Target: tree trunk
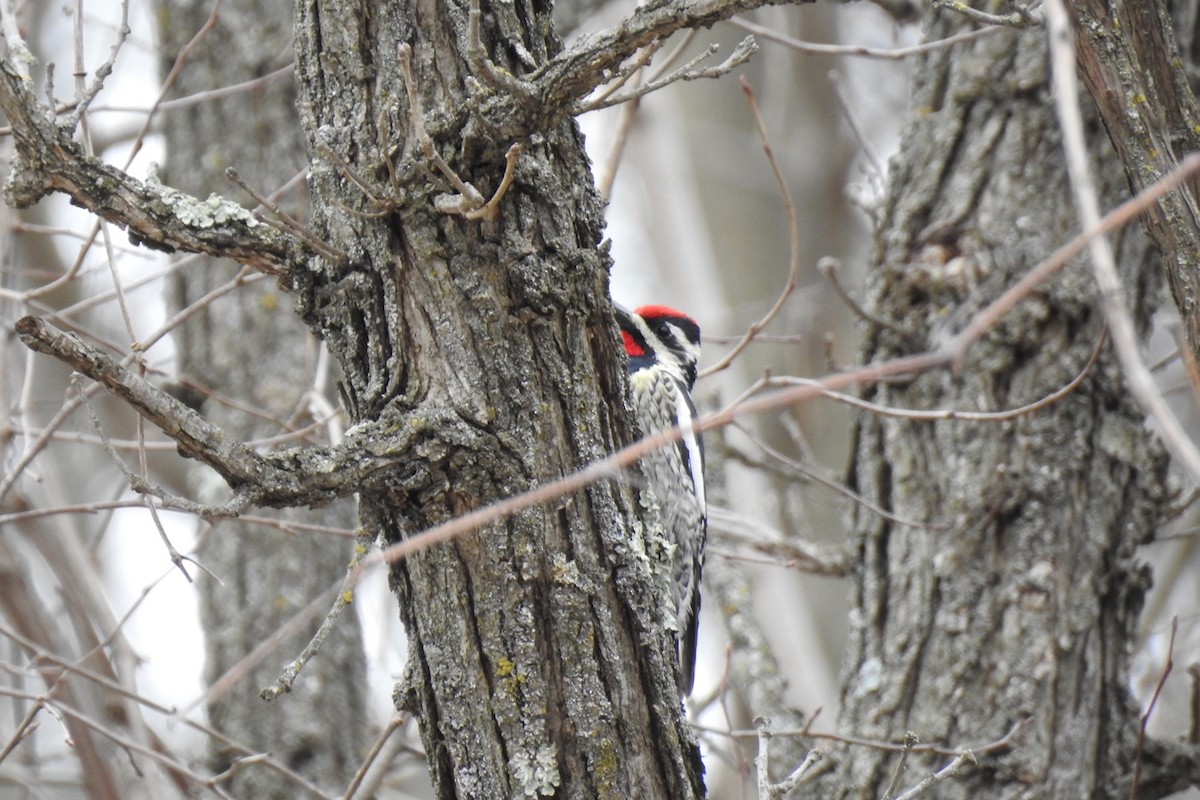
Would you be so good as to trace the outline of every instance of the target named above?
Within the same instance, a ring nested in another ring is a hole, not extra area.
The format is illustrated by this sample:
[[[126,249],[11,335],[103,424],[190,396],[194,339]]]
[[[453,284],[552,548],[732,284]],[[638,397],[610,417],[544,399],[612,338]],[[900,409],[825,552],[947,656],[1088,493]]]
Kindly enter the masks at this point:
[[[191,390],[204,414],[243,441],[274,437],[316,421],[306,394],[332,388],[314,384],[319,346],[287,307],[287,300],[272,281],[260,281],[207,304],[182,327],[176,339],[181,377],[199,388]],[[332,793],[348,785],[367,748],[366,671],[357,618],[345,613],[317,656],[306,667],[292,692],[268,705],[258,695],[305,646],[320,620],[279,641],[275,650],[228,689],[211,697],[207,710],[215,727],[243,744],[275,755],[279,761]],[[301,610],[339,581],[353,550],[352,539],[291,532],[285,527],[225,521],[207,530],[197,557],[214,575],[197,576],[207,649],[206,684],[212,685]],[[293,81],[286,75],[257,89],[165,112],[166,157],[163,180],[203,198],[211,192],[237,196],[223,172],[232,165],[249,185],[266,194],[291,179],[305,166],[304,144],[298,129]],[[221,4],[216,27],[190,50],[172,96],[182,97],[221,88],[275,72],[291,61],[292,9],[288,0],[227,0]],[[175,273],[170,286],[173,311],[183,310],[234,279],[242,267],[227,260],[202,258]],[[214,9],[209,1],[160,3],[160,31],[168,58],[164,75]],[[296,784],[266,765],[240,767],[230,782],[234,796],[294,798]],[[355,516],[348,500],[321,509],[280,512],[280,518],[352,530]],[[212,497],[211,471],[196,466],[192,481],[201,496]],[[214,742],[210,760],[216,773],[226,770],[235,756]],[[297,215],[303,208],[294,190],[279,203]],[[328,442],[329,434],[321,427],[310,442]]]
[[[1183,155],[1200,151],[1200,108],[1188,79],[1196,64],[1195,43],[1181,51],[1171,25],[1172,8],[1185,20],[1191,15],[1193,30],[1187,30],[1189,43],[1194,35],[1195,2],[1108,3],[1103,0],[1080,0],[1069,5],[1076,36],[1080,77],[1092,94],[1132,189],[1137,192],[1167,174]],[[1181,191],[1171,193],[1147,210],[1146,227],[1164,258],[1169,285],[1193,353],[1200,354],[1200,311],[1196,299],[1200,291],[1200,212],[1195,201],[1200,194],[1200,177],[1192,174]],[[1118,30],[1124,35],[1109,35]]]
[[[909,730],[924,741],[959,749],[998,741],[1024,718],[1031,720],[1012,747],[981,757],[981,766],[938,789],[938,797],[1111,797],[1128,795],[1138,718],[1128,690],[1130,648],[1149,575],[1134,556],[1161,523],[1167,461],[1125,390],[1113,358],[1106,351],[1087,380],[1067,397],[1027,414],[998,421],[914,421],[868,414],[857,423],[853,480],[864,497],[916,525],[900,525],[859,508],[854,522],[860,558],[840,729],[843,734],[901,742]],[[903,331],[873,328],[865,342],[865,362],[921,351],[963,327],[979,309],[1077,231],[1054,107],[1049,97],[1044,32],[998,33],[929,54],[916,66],[912,117],[892,168],[871,291],[876,312]],[[1086,264],[1076,264],[1043,286],[977,344],[960,372],[871,387],[865,394],[873,402],[904,408],[1002,411],[1041,399],[1079,374],[1104,332],[1096,289]],[[1118,235],[1118,255],[1137,323],[1145,329],[1153,309],[1159,264],[1139,230]],[[895,769],[896,753],[856,748],[833,772],[837,797],[879,797]],[[1097,175],[1104,181],[1101,204],[1111,207],[1128,193],[1100,127],[1091,125]],[[960,16],[931,10],[926,35],[933,41],[961,29]],[[908,762],[913,780],[950,759],[925,756]]]
[[[487,198],[499,184],[511,144],[479,110],[490,97],[515,103],[523,115],[542,113],[488,81],[487,69],[468,52],[468,9],[438,2],[299,1],[296,46],[301,115],[312,164],[314,226],[319,237],[349,257],[345,265],[315,258],[294,280],[299,312],[344,365],[346,402],[355,421],[373,422],[372,431],[416,431],[417,442],[388,476],[361,488],[362,523],[389,544],[477,508],[572,473],[632,440],[619,408],[625,382],[607,294],[607,262],[598,246],[602,220],[579,134],[566,115],[524,140],[513,183],[493,220],[474,220],[435,210],[453,190],[431,171],[414,120],[428,129],[439,157]],[[698,748],[680,712],[670,640],[650,577],[633,494],[618,481],[604,481],[545,506],[521,512],[394,565],[392,579],[409,635],[409,668],[395,700],[418,715],[438,797],[509,798],[516,796],[686,798],[703,794]],[[486,6],[481,41],[502,79],[521,75],[560,49],[549,22],[549,4],[523,1]],[[411,46],[413,86],[405,84],[403,45]]]

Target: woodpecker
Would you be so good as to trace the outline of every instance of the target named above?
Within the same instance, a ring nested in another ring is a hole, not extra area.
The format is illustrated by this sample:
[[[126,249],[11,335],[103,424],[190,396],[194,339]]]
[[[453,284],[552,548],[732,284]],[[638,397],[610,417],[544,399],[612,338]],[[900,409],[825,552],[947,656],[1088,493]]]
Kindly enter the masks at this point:
[[[700,604],[700,585],[707,526],[703,441],[693,425],[698,417],[690,395],[696,379],[700,347],[700,330],[693,318],[664,305],[643,306],[632,312],[616,304],[616,314],[628,357],[632,403],[643,435],[649,436],[679,427],[682,433],[680,440],[643,456],[641,467],[665,537],[670,545],[666,575],[676,623],[681,694],[688,695],[693,687]]]

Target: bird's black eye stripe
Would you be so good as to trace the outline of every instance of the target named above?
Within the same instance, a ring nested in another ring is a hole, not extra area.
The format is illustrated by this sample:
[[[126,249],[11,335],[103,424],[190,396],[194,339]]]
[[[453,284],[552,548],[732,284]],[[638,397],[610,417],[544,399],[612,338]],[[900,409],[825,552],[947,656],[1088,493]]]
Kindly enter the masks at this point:
[[[648,321],[649,326],[653,332],[661,338],[666,339],[674,339],[676,330],[682,334],[684,339],[694,341],[699,340],[699,328],[691,319],[684,317],[675,318],[665,317],[660,317]]]

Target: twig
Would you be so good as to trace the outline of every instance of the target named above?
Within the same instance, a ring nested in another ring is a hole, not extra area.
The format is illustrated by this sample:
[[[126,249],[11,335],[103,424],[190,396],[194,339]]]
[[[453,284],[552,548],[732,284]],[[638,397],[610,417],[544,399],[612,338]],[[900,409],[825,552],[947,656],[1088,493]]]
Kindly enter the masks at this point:
[[[12,630],[0,626],[0,635],[10,639],[37,656],[37,658],[94,683],[103,690],[132,700],[140,705],[201,734],[215,742],[229,752],[238,752],[249,755],[258,752],[231,738],[219,730],[182,714],[175,708],[166,706],[131,691],[117,681],[80,666],[74,660],[65,658]],[[265,765],[320,798],[327,796],[305,778],[275,759],[271,759]]]
[[[610,202],[616,177],[640,104],[640,100],[635,98],[621,107],[616,126],[613,143],[604,162],[596,168],[596,184],[602,203],[606,205]],[[640,80],[640,72],[635,81]]]
[[[1001,738],[976,747],[960,748],[950,748],[928,744],[917,744],[910,747],[906,744],[813,731],[811,727],[812,720],[802,729],[776,729],[771,732],[775,736],[789,736],[836,742],[845,745],[866,747],[877,750],[899,753],[907,749],[916,754],[929,754],[953,757],[968,751],[978,754],[986,754],[1008,748],[1019,733],[1033,721],[1033,717],[1026,717],[1016,722]],[[746,729],[724,730],[696,724],[696,730],[732,738],[758,738],[758,729]]]
[[[185,713],[190,713],[203,706],[208,706],[236,686],[256,666],[265,658],[280,647],[290,637],[299,634],[312,621],[320,616],[322,610],[329,602],[331,591],[325,591],[313,597],[308,603],[237,662],[226,670],[219,678],[212,682],[200,697],[195,700],[186,708]],[[360,561],[358,568],[354,573],[352,586],[357,582],[363,570],[363,565]]]
[[[70,196],[75,203],[128,230],[133,241],[165,249],[177,249],[223,255],[272,274],[282,274],[307,251],[266,226],[253,227],[244,221],[229,219],[238,229],[233,237],[227,224],[212,224],[214,218],[190,218],[190,213],[206,207],[204,202],[150,181],[136,181],[124,169],[84,156],[68,132],[47,115],[35,97],[31,74],[32,58],[9,13],[0,15],[7,45],[4,70],[0,70],[0,107],[14,128],[14,137],[21,167],[10,182],[10,201],[25,206],[52,192],[60,191]],[[31,173],[36,163],[37,175]]]
[[[84,393],[78,373],[73,373],[71,383],[77,395],[82,401],[89,417],[100,438],[103,448],[132,486],[141,486],[134,489],[142,494],[151,493],[153,488],[143,476],[136,475],[124,462],[111,443],[95,411]],[[189,584],[194,582],[184,565],[185,560],[192,560],[181,555],[169,539],[159,519],[152,503],[146,501],[146,506],[149,510],[171,561],[180,571]]]
[[[130,753],[136,753],[161,765],[168,771],[185,777],[194,782],[199,786],[207,786],[209,779],[197,773],[180,760],[120,734],[113,727],[77,709],[50,699],[45,695],[37,695],[0,686],[0,695],[35,703],[41,702],[45,710],[65,725],[64,717],[68,717],[96,732]],[[296,776],[299,785],[309,790],[316,798],[325,798],[324,794],[310,782]],[[210,787],[222,797],[232,800],[230,796],[215,787]]]
[[[360,532],[357,537],[353,555],[348,565],[342,588],[318,629],[298,657],[288,664],[276,681],[269,686],[262,689],[259,694],[260,698],[266,701],[272,701],[282,694],[291,691],[292,686],[304,667],[317,653],[344,610],[354,601],[353,580],[363,559],[369,552],[374,539],[373,533]]]
[[[792,471],[793,477],[797,473],[865,508],[880,517],[896,524],[922,530],[943,530],[948,527],[947,523],[923,521],[900,517],[873,503],[840,482],[827,477],[816,470],[808,467],[800,461],[789,457],[778,449],[773,447],[747,427],[735,422],[734,425],[756,446],[773,459]]]
[[[373,203],[381,207],[384,214],[392,207],[392,203],[386,202],[376,196],[373,189],[366,180],[359,175],[342,155],[337,153],[325,138],[322,131],[318,131],[316,146],[318,151],[330,158],[349,181],[357,186],[362,193]]]
[[[739,516],[720,508],[710,506],[710,527],[720,540],[744,546],[774,559],[771,563],[778,564],[781,559],[784,566],[817,575],[842,577],[850,573],[852,561],[846,549],[841,547],[815,544],[800,538],[792,537],[785,538],[776,531],[765,529],[761,523],[752,523]],[[745,556],[729,552],[728,557],[746,560]]]
[[[14,749],[40,726],[35,720],[44,706],[39,703],[32,703],[24,717],[17,726],[13,734],[3,748],[0,748],[0,765],[9,756]]]
[[[1141,719],[1135,749],[1134,765],[1129,796],[1130,800],[1136,800],[1142,769],[1142,761],[1148,724],[1169,675],[1173,669],[1174,664],[1173,659],[1176,637],[1178,630],[1178,616],[1173,616],[1172,621],[1166,660],[1147,708]]]
[[[85,85],[86,74],[84,50],[83,21],[83,0],[77,0],[74,16],[76,21],[73,27],[76,89],[76,96],[79,102],[76,113],[69,116],[67,130],[73,130],[78,124],[86,156],[94,158],[95,154],[86,108],[102,87],[129,32],[128,21],[128,0],[121,0],[121,20],[116,41],[107,62],[100,67],[90,88]],[[94,240],[97,230],[103,234],[107,265],[116,295],[119,311],[134,352],[140,356],[133,324],[120,278],[116,265],[110,230],[102,218],[98,218],[88,241],[88,249]],[[85,251],[81,251],[74,266],[66,273],[73,275],[82,262]]]
[[[812,771],[814,767],[820,763],[824,757],[824,753],[818,749],[808,751],[805,758],[789,776],[775,785],[775,794],[780,798],[817,775],[818,771]]]
[[[758,742],[758,749],[754,761],[756,769],[757,785],[757,796],[759,800],[771,800],[774,795],[770,781],[769,768],[769,745],[771,737],[770,726],[770,719],[766,717],[757,717],[754,721],[757,730]]]
[[[838,56],[857,56],[889,60],[899,60],[971,41],[1004,30],[1006,26],[995,25],[951,36],[946,38],[909,47],[890,49],[878,49],[855,45],[835,45],[807,42],[778,32],[738,16],[727,19],[728,23],[754,34],[759,37],[782,44],[806,54]]]
[[[417,88],[411,61],[412,53],[411,46],[403,42],[398,49],[398,60],[408,100],[408,112],[411,140],[415,141],[425,156],[431,161],[458,192],[457,196],[445,195],[448,199],[443,201],[439,209],[445,213],[462,213],[481,208],[485,203],[482,195],[474,186],[462,180],[458,174],[442,159],[425,127],[423,107]]]
[[[1175,355],[1179,356],[1184,366],[1194,397],[1200,401],[1200,366],[1197,362],[1196,356],[1186,342],[1186,336],[1181,327],[1177,325],[1172,325],[1170,332],[1176,344],[1176,351]]]
[[[610,200],[617,172],[640,105],[640,98],[635,97],[622,106],[616,126],[613,144],[604,163],[595,170],[597,190],[606,205]],[[642,50],[629,69],[623,68],[618,78],[595,99],[602,99],[608,97],[631,79],[636,86],[641,82],[643,69],[664,44],[666,40],[657,40]],[[685,48],[696,36],[696,29],[690,29],[681,37],[682,41],[667,56],[649,80],[655,80],[678,58]]]
[[[966,764],[977,765],[978,760],[973,751],[967,750],[960,753],[947,765],[935,773],[929,775],[915,786],[895,798],[895,800],[911,800],[923,794],[935,785],[957,775]]]
[[[500,204],[513,182],[516,163],[524,151],[524,146],[520,142],[512,144],[506,153],[506,162],[505,171],[499,184],[491,199],[481,208],[469,210],[464,213],[465,218],[471,220],[477,220],[481,219],[489,221],[493,220],[498,216]]]
[[[824,757],[820,750],[811,750],[798,767],[785,779],[778,783],[772,784],[769,773],[769,747],[772,734],[770,730],[770,719],[766,717],[757,717],[754,721],[756,726],[758,739],[758,751],[755,760],[758,800],[774,800],[781,797],[801,784],[810,776],[805,774]]]
[[[741,80],[741,85],[756,124],[764,154],[775,178],[783,202],[789,228],[789,266],[788,277],[775,302],[762,318],[750,326],[740,341],[720,360],[700,373],[701,377],[714,374],[727,368],[733,361],[749,344],[779,313],[798,283],[801,264],[801,252],[800,231],[795,206],[785,178],[774,157],[766,127],[753,90],[744,75]]]
[[[726,60],[715,66],[701,69],[697,65],[717,52],[719,45],[713,44],[678,70],[657,80],[651,81],[628,92],[609,97],[605,96],[597,100],[577,103],[572,113],[578,115],[624,103],[644,96],[676,82],[716,78],[727,74],[749,60],[757,50],[758,46],[753,37],[745,37]]]
[[[822,391],[826,397],[881,416],[919,421],[961,420],[977,422],[1004,422],[1040,410],[1060,401],[1075,391],[1091,373],[1099,359],[1107,339],[1107,332],[1103,331],[1083,368],[1070,382],[1040,399],[1009,410],[993,412],[977,412],[948,409],[926,411],[886,406],[836,391]],[[768,385],[777,386],[813,385],[812,380],[793,377],[768,378]]]
[[[71,733],[69,726],[60,710],[50,701],[50,691],[36,699],[36,704],[41,706],[58,724],[63,734],[65,744],[71,748],[75,748],[76,744],[75,740]]]
[[[342,796],[342,800],[353,800],[354,795],[365,779],[369,770],[392,735],[404,725],[407,719],[402,715],[398,714],[393,716],[377,738]]]
[[[244,267],[241,271],[227,282],[214,288],[197,300],[178,312],[151,334],[142,338],[143,349],[147,350],[193,316],[201,312],[218,299],[243,287],[265,280],[268,276],[264,273],[255,273],[250,267]]]
[[[890,330],[911,341],[915,338],[912,332],[907,330],[892,322],[869,312],[860,305],[847,291],[841,284],[837,274],[841,265],[839,260],[828,255],[820,259],[817,265],[818,269],[830,284],[838,296],[849,309],[859,318],[876,326]]]
[[[715,698],[719,701],[721,713],[728,729],[732,729],[734,715],[730,708],[731,697],[732,693],[730,684],[733,652],[732,643],[727,641],[724,654],[724,660],[721,679],[715,690]],[[739,774],[748,774],[751,760],[747,758],[744,750],[736,739],[731,739],[732,749]]]
[[[803,334],[766,334],[760,333],[755,337],[754,344],[773,344],[800,345],[809,338]],[[741,340],[744,335],[709,334],[705,332],[705,341],[709,343],[733,344]]]
[[[963,0],[932,0],[933,7],[942,8],[956,12],[971,20],[985,24],[1017,29],[1027,28],[1039,23],[1032,12],[1016,3],[1014,5],[1015,10],[1008,14],[995,14],[979,10],[967,5]]]
[[[0,483],[0,502],[4,499],[20,477],[36,457],[51,441],[56,430],[82,405],[82,400],[77,397],[64,403],[42,430],[33,442],[29,443],[20,457]],[[26,369],[26,388],[29,388],[34,370]],[[101,389],[98,383],[84,389],[88,395]],[[26,408],[27,404],[23,398],[20,408]]]
[[[495,65],[488,56],[482,44],[481,29],[481,15],[480,0],[470,0],[468,14],[468,59],[475,70],[486,82],[507,92],[520,102],[527,103],[536,98],[533,85],[518,78],[508,71]],[[525,56],[524,60],[532,67],[534,60],[526,54],[521,53],[521,45],[516,41],[517,53]]]
[[[91,103],[101,90],[105,81],[111,74],[117,57],[131,31],[128,24],[128,10],[129,0],[121,0],[121,20],[117,30],[117,37],[105,62],[97,69],[91,85],[79,92],[74,105],[74,109],[66,118],[63,124],[67,130],[73,131]],[[81,69],[82,57],[82,2],[76,10],[77,62],[77,69]],[[81,82],[84,75],[80,74],[79,78]]]
[[[318,237],[310,230],[281,209],[275,202],[260,194],[246,183],[235,168],[231,166],[224,171],[227,179],[238,186],[272,214],[278,221],[277,228],[284,232],[291,232],[309,244],[312,248],[335,264],[345,267],[349,262],[348,255],[332,247]]]
[[[1187,739],[1188,743],[1194,745],[1200,742],[1200,665],[1194,663],[1188,667],[1188,674],[1191,681],[1191,708],[1189,733]]]
[[[609,98],[636,76],[640,75],[641,70],[650,62],[653,57],[665,44],[665,40],[656,40],[636,54],[636,58],[630,63],[621,67],[610,83],[606,86],[588,102],[592,103],[601,102]],[[688,37],[692,35],[695,31],[688,31]]]
[[[183,449],[211,466],[234,483],[256,485],[275,469],[260,455],[239,443],[184,404],[125,369],[112,358],[76,337],[61,332],[42,319],[34,317],[25,317],[17,321],[15,328],[23,343],[31,349],[54,357],[101,383],[178,442]]]
[[[270,757],[270,753],[256,753],[232,759],[228,767],[210,778],[205,783],[206,788],[216,789],[217,785],[231,779],[246,767],[265,763]]]
[[[150,131],[154,118],[166,95],[174,85],[195,48],[216,28],[219,21],[222,0],[214,0],[208,17],[204,23],[178,53],[150,109],[147,113],[141,128],[135,138],[124,166],[123,170],[127,171],[143,145],[146,136]]]
[[[865,133],[861,124],[846,94],[844,83],[838,70],[832,69],[826,74],[834,91],[834,96],[844,119],[854,135],[860,149],[866,156],[870,164],[872,181],[877,191],[882,191],[884,176],[886,172],[885,167]]]
[[[888,784],[882,795],[883,800],[891,800],[896,786],[907,765],[908,760],[913,748],[919,744],[919,738],[915,732],[908,731],[905,735],[902,749]]]
[[[21,521],[59,515],[78,515],[97,514],[101,512],[118,509],[141,508],[143,504],[140,499],[125,499],[127,500],[104,501],[89,503],[71,504],[47,507],[30,508],[25,510],[6,514],[0,514],[0,527]]]
[[[158,103],[156,108],[160,111],[169,111],[235,96],[244,93],[258,91],[271,84],[293,78],[295,63],[291,62],[282,67],[259,77],[249,80],[224,86],[214,89],[196,92],[192,94]],[[139,108],[115,107],[106,105],[101,107],[95,107],[92,111],[137,111],[144,112],[148,109]]]

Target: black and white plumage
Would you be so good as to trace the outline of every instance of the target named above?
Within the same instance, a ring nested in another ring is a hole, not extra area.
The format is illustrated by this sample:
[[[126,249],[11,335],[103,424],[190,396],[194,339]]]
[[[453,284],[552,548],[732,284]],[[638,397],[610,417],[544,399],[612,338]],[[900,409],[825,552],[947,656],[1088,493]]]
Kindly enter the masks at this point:
[[[643,306],[632,312],[616,305],[617,318],[628,354],[631,395],[643,435],[652,435],[680,426],[683,436],[672,446],[664,446],[643,457],[641,467],[667,540],[672,547],[669,578],[677,623],[681,692],[689,694],[693,686],[699,618],[700,585],[707,528],[703,441],[693,426],[697,416],[690,394],[695,382],[700,351],[700,328],[692,318],[672,308],[660,305]]]

